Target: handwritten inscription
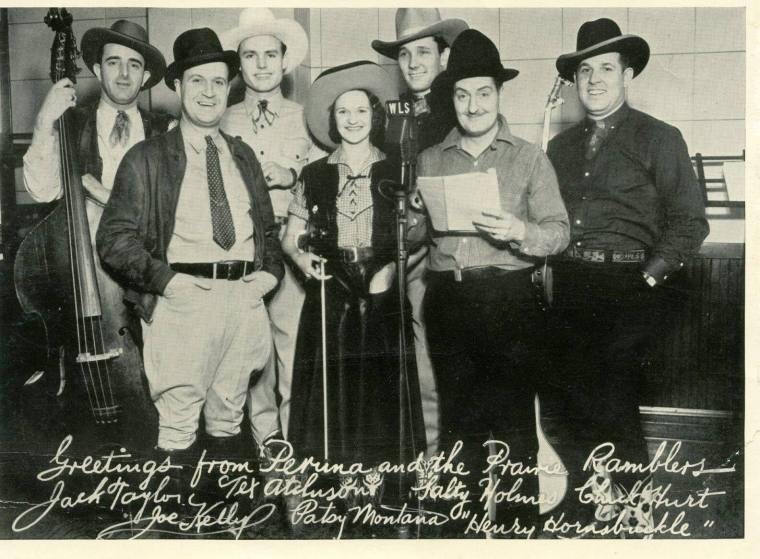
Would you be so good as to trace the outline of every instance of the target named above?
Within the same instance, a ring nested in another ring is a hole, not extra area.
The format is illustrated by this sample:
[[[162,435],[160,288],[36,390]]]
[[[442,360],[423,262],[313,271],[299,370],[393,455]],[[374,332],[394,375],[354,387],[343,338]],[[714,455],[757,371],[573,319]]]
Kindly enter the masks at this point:
[[[140,538],[164,533],[182,537],[256,537],[258,528],[283,517],[293,529],[325,529],[339,539],[350,526],[429,529],[456,527],[461,537],[556,538],[603,537],[690,537],[690,511],[704,511],[725,492],[702,484],[690,491],[674,490],[673,482],[654,484],[657,474],[691,479],[734,472],[732,467],[709,468],[705,458],[694,462],[680,459],[681,442],[661,444],[647,464],[630,463],[616,458],[613,444],[603,443],[590,452],[583,466],[589,478],[570,492],[580,505],[596,508],[594,520],[582,522],[561,512],[530,520],[513,514],[502,517],[496,511],[535,509],[541,504],[556,504],[558,496],[532,492],[537,474],[568,475],[561,464],[547,468],[511,459],[507,441],[485,441],[491,451],[484,464],[466,464],[461,460],[462,442],[427,459],[421,455],[408,463],[340,464],[296,458],[289,443],[280,441],[272,449],[273,460],[261,468],[253,461],[210,458],[204,450],[192,465],[173,464],[170,457],[161,461],[137,459],[125,450],[75,459],[68,455],[73,437],[65,437],[46,467],[35,476],[41,484],[51,484],[48,498],[25,509],[15,518],[11,529],[18,533],[28,532],[56,512],[95,508],[121,515],[121,520],[99,529],[98,538]],[[636,474],[643,478],[624,491],[614,484],[616,474]],[[407,479],[405,497],[399,497],[390,480]],[[385,490],[396,497],[383,500]]]

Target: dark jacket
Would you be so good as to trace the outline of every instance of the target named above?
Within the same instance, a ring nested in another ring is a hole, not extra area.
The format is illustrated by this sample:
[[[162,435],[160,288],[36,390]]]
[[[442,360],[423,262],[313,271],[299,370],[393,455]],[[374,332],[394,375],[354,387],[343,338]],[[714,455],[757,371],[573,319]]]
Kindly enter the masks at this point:
[[[96,118],[99,99],[93,103],[73,108],[70,112],[74,127],[74,132],[79,155],[79,165],[81,174],[92,174],[98,181],[102,181],[103,164],[99,152]],[[174,119],[170,115],[158,113],[149,112],[137,107],[142,118],[145,139],[167,132],[168,124]]]
[[[596,156],[589,160],[583,155],[594,126],[586,119],[556,136],[549,144],[547,153],[556,171],[560,188],[570,219],[572,245],[581,247],[617,250],[647,249],[651,256],[643,268],[654,276],[653,270],[676,271],[688,257],[697,251],[710,229],[705,218],[704,200],[691,163],[687,147],[678,129],[624,104],[615,117],[615,126],[603,141]]]
[[[134,306],[135,312],[146,321],[150,319],[158,296],[162,293],[174,274],[168,263],[166,254],[174,229],[176,210],[187,161],[180,126],[164,134],[141,142],[128,151],[119,166],[111,196],[102,216],[96,238],[98,252],[104,264],[124,284],[126,301]],[[220,132],[227,143],[251,198],[255,251],[254,259],[255,269],[269,272],[280,281],[284,272],[278,234],[264,177],[254,153],[243,141]]]

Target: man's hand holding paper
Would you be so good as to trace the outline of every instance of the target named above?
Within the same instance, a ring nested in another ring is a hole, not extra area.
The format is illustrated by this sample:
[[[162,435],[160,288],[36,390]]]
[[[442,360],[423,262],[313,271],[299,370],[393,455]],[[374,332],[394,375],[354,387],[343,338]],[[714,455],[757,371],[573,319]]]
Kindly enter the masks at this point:
[[[524,222],[513,214],[505,211],[483,211],[482,218],[472,222],[477,230],[483,233],[489,238],[499,242],[507,242],[514,241],[521,242],[525,239],[526,226]]]
[[[490,169],[486,172],[477,172],[455,175],[427,177],[423,176],[418,177],[417,182],[426,210],[430,216],[433,228],[436,232],[453,233],[474,233],[478,231],[473,222],[483,220],[483,211],[492,215],[500,215],[500,201],[498,181],[495,169]]]

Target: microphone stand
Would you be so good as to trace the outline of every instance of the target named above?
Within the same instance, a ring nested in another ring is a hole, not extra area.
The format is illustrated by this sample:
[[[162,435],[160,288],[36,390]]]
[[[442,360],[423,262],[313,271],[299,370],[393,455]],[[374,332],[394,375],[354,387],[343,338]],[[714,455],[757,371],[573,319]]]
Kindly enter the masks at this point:
[[[413,423],[414,417],[412,406],[412,394],[407,364],[407,324],[406,313],[408,248],[406,236],[407,226],[408,197],[415,174],[415,167],[414,158],[402,153],[401,164],[401,188],[394,189],[394,195],[397,233],[397,246],[396,257],[398,288],[399,320],[398,358],[399,378],[399,456],[400,464],[408,464],[413,457],[408,456],[408,440],[415,457],[417,451],[415,443],[415,435]],[[405,474],[400,474],[399,479],[399,498],[403,501],[406,497],[408,485]],[[409,537],[409,527],[405,525],[399,528],[399,534],[402,538]]]

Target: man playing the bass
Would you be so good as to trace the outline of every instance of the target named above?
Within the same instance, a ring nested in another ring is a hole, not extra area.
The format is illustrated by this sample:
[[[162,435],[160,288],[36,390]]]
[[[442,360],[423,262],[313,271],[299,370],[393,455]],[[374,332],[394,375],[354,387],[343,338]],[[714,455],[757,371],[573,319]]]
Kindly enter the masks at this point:
[[[75,125],[74,136],[79,142],[74,151],[78,155],[83,185],[87,192],[90,227],[93,238],[101,212],[110,195],[115,174],[121,159],[130,147],[146,138],[165,132],[170,121],[168,116],[152,113],[137,106],[138,96],[160,82],[165,71],[165,60],[159,50],[148,43],[148,36],[144,28],[130,21],[119,20],[109,28],[92,28],[83,35],[81,44],[84,61],[100,82],[101,89],[98,101],[84,106],[76,106],[77,97],[72,81],[66,78],[55,83],[47,95],[37,116],[32,142],[24,158],[23,175],[25,187],[37,202],[49,202],[61,197],[63,192],[59,175],[60,160],[55,124],[58,118],[70,107]]]
[[[129,147],[146,138],[166,131],[170,118],[137,108],[138,94],[160,82],[165,70],[164,57],[147,40],[147,31],[135,23],[120,19],[109,28],[92,28],[82,38],[83,59],[100,83],[100,97],[92,104],[76,107],[76,94],[72,80],[61,76],[73,76],[76,69],[62,70],[64,61],[74,59],[75,43],[65,26],[58,29],[54,48],[60,48],[52,74],[56,82],[46,97],[36,121],[32,142],[24,158],[23,174],[25,186],[36,201],[49,202],[65,196],[65,200],[27,236],[16,257],[17,291],[22,288],[21,302],[50,321],[48,343],[55,348],[61,370],[81,371],[64,394],[65,375],[61,375],[57,395],[74,404],[52,422],[81,441],[88,440],[90,422],[109,426],[96,437],[113,437],[132,448],[150,449],[154,442],[144,436],[146,428],[152,429],[156,416],[143,384],[142,366],[135,338],[140,332],[132,327],[122,288],[105,272],[91,245],[103,208],[109,197],[118,165]],[[65,16],[52,9],[45,21],[55,28]],[[92,415],[80,424],[79,404],[86,399]],[[68,52],[58,40],[67,36]]]

